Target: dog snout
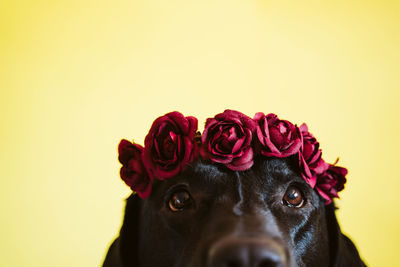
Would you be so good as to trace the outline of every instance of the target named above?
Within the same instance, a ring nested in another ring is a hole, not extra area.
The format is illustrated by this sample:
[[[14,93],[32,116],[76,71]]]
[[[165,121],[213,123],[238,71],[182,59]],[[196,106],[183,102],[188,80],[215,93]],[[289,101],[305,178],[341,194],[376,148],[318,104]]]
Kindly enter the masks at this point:
[[[289,260],[284,248],[275,240],[268,238],[259,238],[253,237],[249,238],[237,237],[231,237],[220,240],[211,246],[208,254],[207,267],[287,267]]]

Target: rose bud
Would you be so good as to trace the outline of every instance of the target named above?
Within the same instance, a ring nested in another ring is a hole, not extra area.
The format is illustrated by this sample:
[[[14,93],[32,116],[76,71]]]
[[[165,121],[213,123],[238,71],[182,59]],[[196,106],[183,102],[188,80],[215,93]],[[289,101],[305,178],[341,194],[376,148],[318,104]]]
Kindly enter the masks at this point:
[[[348,173],[347,169],[339,166],[330,165],[326,172],[317,176],[317,181],[316,188],[319,194],[326,200],[325,204],[330,204],[333,197],[339,198],[337,193],[344,189],[344,184],[347,182],[345,177]]]
[[[144,198],[148,197],[151,191],[152,185],[152,181],[148,175],[142,161],[141,155],[143,151],[143,147],[137,144],[129,142],[128,140],[122,139],[118,147],[119,156],[118,158],[121,164],[123,165],[120,170],[120,175],[122,179],[133,191],[137,192],[140,197]]]
[[[172,112],[156,119],[153,123],[150,130],[145,139],[145,146],[143,154],[143,161],[146,168],[151,175],[158,179],[162,180],[170,178],[176,175],[185,169],[195,158],[198,150],[195,141],[195,134],[197,130],[197,119],[193,117],[184,117],[180,112]]]
[[[290,122],[285,120],[281,120],[274,114],[269,114],[266,116],[260,112],[255,115],[254,119],[257,124],[257,128],[256,131],[261,155],[272,157],[287,157],[295,154],[299,151],[302,144],[301,134],[299,129],[294,125]]]
[[[314,188],[316,183],[316,175],[324,173],[328,169],[329,165],[321,157],[323,152],[319,148],[319,144],[313,135],[309,133],[307,125],[304,123],[300,126],[300,130],[303,138],[303,143],[300,149],[299,158],[299,162],[302,173],[303,178],[309,183],[312,188]]]
[[[201,153],[203,158],[209,159],[214,162],[225,164],[230,169],[236,171],[241,171],[249,169],[253,164],[253,149],[251,145],[253,134],[256,128],[255,122],[247,116],[237,111],[231,110],[225,110],[224,112],[217,115],[213,118],[208,118],[202,136],[202,144]]]

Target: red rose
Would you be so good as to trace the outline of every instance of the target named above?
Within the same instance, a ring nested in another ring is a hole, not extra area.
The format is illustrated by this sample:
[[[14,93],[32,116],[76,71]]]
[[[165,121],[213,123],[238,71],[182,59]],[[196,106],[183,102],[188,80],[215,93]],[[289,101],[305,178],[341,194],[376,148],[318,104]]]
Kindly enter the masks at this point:
[[[230,170],[240,171],[249,169],[253,164],[253,149],[251,145],[252,137],[256,127],[255,122],[247,116],[237,111],[231,110],[225,110],[224,112],[217,115],[213,118],[207,119],[204,131],[202,135],[202,146],[201,153],[203,158],[209,159],[215,162],[225,164]]]
[[[319,144],[315,138],[312,134],[308,132],[308,126],[304,123],[300,126],[300,130],[303,138],[303,143],[300,149],[299,158],[299,162],[302,173],[303,178],[309,183],[312,188],[314,188],[316,183],[316,175],[324,173],[328,169],[329,165],[321,158],[323,152],[319,148]]]
[[[300,130],[294,125],[290,122],[285,120],[280,120],[276,115],[271,113],[266,116],[261,111],[255,115],[254,119],[258,125],[256,130],[261,152],[261,154],[265,156],[280,157],[287,157],[295,154],[299,151],[302,144],[301,135]]]
[[[197,119],[193,117],[184,117],[180,112],[172,112],[158,118],[154,121],[148,134],[145,139],[145,146],[143,154],[143,162],[149,173],[158,179],[162,180],[170,178],[176,175],[185,169],[188,164],[192,162],[197,154],[197,148],[194,139],[197,128]]]
[[[120,175],[123,181],[134,191],[138,193],[141,198],[146,198],[150,194],[152,186],[152,182],[146,171],[141,158],[143,147],[137,144],[129,142],[128,140],[122,139],[118,147],[119,156],[118,158],[121,164],[123,165],[120,170]]]
[[[333,197],[339,198],[337,193],[344,189],[344,185],[346,181],[345,175],[346,176],[348,172],[346,168],[341,167],[332,165],[330,165],[327,171],[317,177],[317,181],[316,188],[319,194],[326,200],[324,204],[330,204]]]

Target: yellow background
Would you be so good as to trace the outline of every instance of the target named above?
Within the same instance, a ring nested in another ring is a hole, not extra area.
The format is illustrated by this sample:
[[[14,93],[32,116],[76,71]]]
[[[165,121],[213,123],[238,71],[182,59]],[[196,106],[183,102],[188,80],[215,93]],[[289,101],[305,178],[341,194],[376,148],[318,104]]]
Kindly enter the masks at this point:
[[[295,123],[307,122],[311,130],[320,141],[326,161],[333,162],[339,155],[341,164],[349,169],[348,182],[339,202],[338,216],[343,229],[356,243],[363,258],[372,266],[398,266],[400,213],[399,177],[400,53],[400,6],[398,1],[144,1],[11,1],[0,3],[0,179],[0,257],[2,266],[99,266],[109,245],[117,234],[121,223],[124,199],[131,191],[120,181],[116,147],[121,138],[135,139],[141,145],[153,119],[174,109],[198,117],[201,130],[206,119],[228,108],[238,109],[252,117],[256,111],[272,112]]]

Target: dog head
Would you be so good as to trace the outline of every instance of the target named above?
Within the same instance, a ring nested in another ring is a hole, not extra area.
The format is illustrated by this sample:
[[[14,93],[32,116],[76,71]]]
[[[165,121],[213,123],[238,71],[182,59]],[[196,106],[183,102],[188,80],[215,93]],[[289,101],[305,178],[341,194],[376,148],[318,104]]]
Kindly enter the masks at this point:
[[[249,267],[280,266],[364,266],[353,243],[341,233],[335,216],[333,203],[326,206],[323,199],[301,177],[290,159],[262,159],[256,161],[253,169],[243,172],[234,172],[200,161],[175,178],[155,185],[149,198],[141,199],[134,195],[128,198],[124,221],[119,238],[112,249],[117,250],[109,253],[105,266],[148,266],[210,267],[231,266]],[[118,265],[111,265],[112,260],[119,261]],[[112,254],[119,259],[111,259]]]
[[[145,141],[145,148],[123,139],[119,147],[119,159],[122,164],[121,177],[138,194],[128,197],[123,225],[119,237],[112,245],[106,257],[104,266],[170,267],[246,267],[339,266],[364,266],[353,243],[341,233],[335,214],[335,209],[332,200],[343,187],[347,170],[325,162],[322,158],[318,143],[305,126],[298,127],[287,121],[280,121],[276,115],[259,113],[252,119],[238,112],[229,110],[207,121],[204,133],[195,135],[198,120],[173,112],[159,118],[155,121]]]

